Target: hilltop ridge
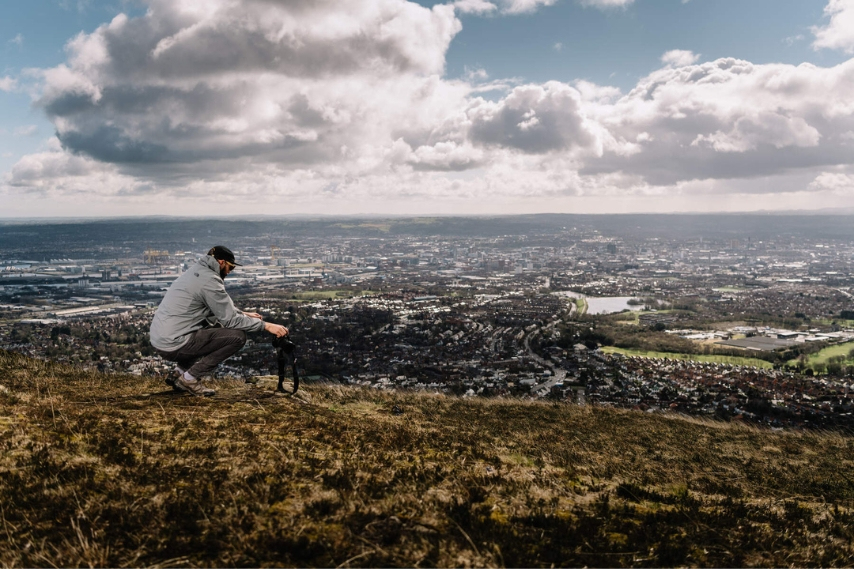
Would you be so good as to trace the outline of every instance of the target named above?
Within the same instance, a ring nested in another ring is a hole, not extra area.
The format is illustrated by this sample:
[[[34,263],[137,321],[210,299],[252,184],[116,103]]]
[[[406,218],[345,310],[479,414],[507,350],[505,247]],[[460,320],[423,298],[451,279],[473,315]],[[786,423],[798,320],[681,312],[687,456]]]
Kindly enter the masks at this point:
[[[2,507],[0,562],[3,566],[267,566],[774,566],[791,565],[850,566],[854,560],[854,480],[850,474],[854,437],[840,433],[776,432],[743,426],[606,408],[502,399],[466,399],[423,393],[313,385],[303,386],[298,397],[277,396],[267,382],[255,387],[228,380],[217,382],[218,395],[210,400],[170,394],[158,378],[100,374],[0,351],[0,503]]]

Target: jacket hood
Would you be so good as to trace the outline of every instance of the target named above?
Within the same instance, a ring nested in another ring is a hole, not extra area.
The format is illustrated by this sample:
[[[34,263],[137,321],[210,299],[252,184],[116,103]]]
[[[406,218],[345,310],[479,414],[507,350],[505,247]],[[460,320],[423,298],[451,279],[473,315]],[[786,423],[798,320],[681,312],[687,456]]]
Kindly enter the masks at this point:
[[[209,268],[216,273],[218,277],[220,274],[220,267],[218,262],[213,256],[209,255],[205,255],[199,259],[199,264],[205,266]]]

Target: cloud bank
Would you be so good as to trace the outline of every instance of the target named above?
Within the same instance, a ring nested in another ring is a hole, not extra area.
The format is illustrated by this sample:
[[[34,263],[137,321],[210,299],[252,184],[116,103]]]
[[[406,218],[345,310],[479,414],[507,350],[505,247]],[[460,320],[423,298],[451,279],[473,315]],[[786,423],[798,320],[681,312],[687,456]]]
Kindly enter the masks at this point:
[[[816,37],[813,46],[816,50],[824,48],[841,50],[847,53],[854,53],[854,0],[830,0],[824,11],[830,20],[827,25],[814,27],[812,30]]]
[[[540,205],[568,198],[657,197],[663,199],[699,195],[787,193],[849,195],[854,163],[854,59],[829,69],[810,65],[757,64],[732,58],[703,62],[691,51],[671,50],[661,56],[661,67],[644,76],[629,93],[587,82],[493,85],[491,98],[482,96],[484,73],[472,73],[465,81],[444,78],[445,53],[461,26],[458,13],[523,12],[551,3],[547,0],[462,0],[430,9],[402,0],[352,0],[345,12],[332,0],[149,0],[147,14],[134,19],[121,15],[91,33],[70,40],[65,64],[36,72],[41,83],[36,103],[52,121],[57,133],[45,151],[22,158],[5,177],[5,192],[17,195],[73,196],[83,192],[117,200],[150,200],[151,195],[229,203],[277,200],[294,206],[400,202],[429,204],[449,200],[534,200]],[[816,31],[816,46],[849,49],[836,32],[852,2],[830,0],[828,26]],[[587,1],[601,8],[627,6],[630,0]],[[0,78],[0,89],[15,89],[16,79]]]

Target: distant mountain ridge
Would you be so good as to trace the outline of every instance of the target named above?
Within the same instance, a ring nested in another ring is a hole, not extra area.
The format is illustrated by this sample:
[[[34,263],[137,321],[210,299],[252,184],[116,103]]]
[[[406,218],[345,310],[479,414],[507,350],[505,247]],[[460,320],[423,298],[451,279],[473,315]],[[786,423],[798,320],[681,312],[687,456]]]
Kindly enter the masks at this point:
[[[209,245],[207,241],[231,242],[243,239],[338,238],[346,239],[412,236],[424,238],[491,238],[503,236],[536,237],[561,236],[567,238],[594,231],[607,238],[630,240],[652,238],[686,240],[748,240],[759,241],[777,239],[854,240],[854,218],[846,215],[769,213],[765,214],[643,214],[608,215],[543,214],[532,215],[467,217],[369,217],[279,218],[256,221],[247,219],[155,218],[133,218],[79,222],[13,223],[0,224],[0,252],[23,258],[72,258],[76,255],[88,258],[102,245],[109,243],[114,248],[124,247],[135,255],[148,248],[171,250],[200,250]]]

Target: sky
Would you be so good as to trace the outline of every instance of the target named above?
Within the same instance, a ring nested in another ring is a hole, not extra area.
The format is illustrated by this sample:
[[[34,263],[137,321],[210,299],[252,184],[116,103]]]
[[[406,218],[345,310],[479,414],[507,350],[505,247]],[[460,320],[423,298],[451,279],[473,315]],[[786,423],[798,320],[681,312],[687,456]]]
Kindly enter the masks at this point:
[[[472,214],[792,211],[854,208],[854,0],[198,0],[32,0],[3,3],[0,21],[0,218],[329,214],[467,215]]]

